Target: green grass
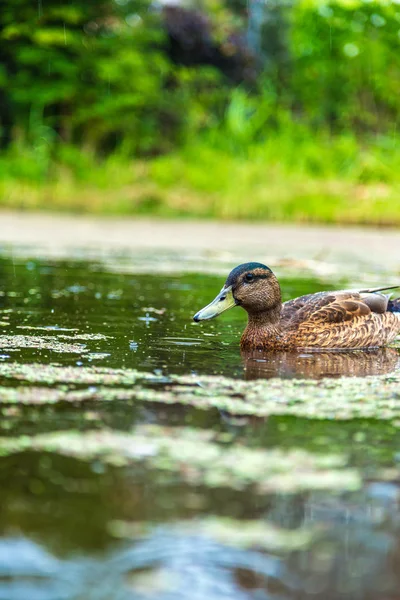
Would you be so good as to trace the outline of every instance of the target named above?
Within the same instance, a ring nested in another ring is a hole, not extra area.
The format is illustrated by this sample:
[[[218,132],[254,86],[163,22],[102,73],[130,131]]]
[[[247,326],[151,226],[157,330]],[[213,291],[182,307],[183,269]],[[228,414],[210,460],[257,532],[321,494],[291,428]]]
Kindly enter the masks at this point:
[[[184,216],[207,218],[272,220],[279,221],[400,225],[400,146],[396,138],[382,136],[360,142],[353,136],[344,134],[333,137],[324,132],[315,132],[293,123],[285,133],[271,132],[263,141],[248,143],[226,130],[220,130],[199,138],[174,153],[146,160],[134,160],[117,153],[102,160],[85,151],[69,146],[58,148],[56,158],[49,158],[55,150],[15,145],[9,152],[0,156],[0,207],[16,209],[39,209],[106,214],[141,214],[173,217]]]

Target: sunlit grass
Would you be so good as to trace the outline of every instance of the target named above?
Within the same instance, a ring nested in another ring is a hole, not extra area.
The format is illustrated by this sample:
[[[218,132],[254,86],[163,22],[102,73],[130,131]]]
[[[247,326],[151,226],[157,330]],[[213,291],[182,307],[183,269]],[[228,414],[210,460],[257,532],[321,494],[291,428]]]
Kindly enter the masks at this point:
[[[257,143],[246,143],[221,130],[217,135],[201,137],[175,153],[147,160],[133,160],[117,153],[101,160],[87,152],[66,146],[58,150],[57,156],[50,159],[44,152],[38,153],[26,147],[16,147],[0,158],[0,204],[3,208],[52,210],[112,214],[139,214],[231,219],[250,219],[305,222],[400,224],[400,149],[395,140],[385,137],[359,142],[351,135],[330,136],[323,132],[313,132],[294,125],[285,133],[273,132]]]

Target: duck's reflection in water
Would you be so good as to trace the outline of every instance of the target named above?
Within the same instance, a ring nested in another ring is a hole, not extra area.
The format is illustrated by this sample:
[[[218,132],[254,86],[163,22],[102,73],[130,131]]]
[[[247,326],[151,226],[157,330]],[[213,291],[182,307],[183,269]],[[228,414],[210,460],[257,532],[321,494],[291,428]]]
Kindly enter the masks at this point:
[[[277,352],[272,353],[260,350],[241,351],[244,368],[245,379],[249,380],[263,378],[267,379],[276,377],[285,378],[305,378],[318,379],[326,377],[357,377],[388,374],[393,371],[400,363],[400,356],[397,350],[393,348],[376,348],[378,349],[343,351],[327,351]]]

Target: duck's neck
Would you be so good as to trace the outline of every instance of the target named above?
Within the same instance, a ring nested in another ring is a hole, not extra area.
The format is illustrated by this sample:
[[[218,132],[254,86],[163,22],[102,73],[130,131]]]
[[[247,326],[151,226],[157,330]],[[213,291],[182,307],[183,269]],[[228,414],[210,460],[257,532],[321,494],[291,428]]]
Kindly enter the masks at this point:
[[[261,348],[276,347],[281,344],[282,328],[280,320],[282,305],[280,301],[275,306],[264,312],[248,313],[248,322],[241,339],[241,346],[245,348]]]

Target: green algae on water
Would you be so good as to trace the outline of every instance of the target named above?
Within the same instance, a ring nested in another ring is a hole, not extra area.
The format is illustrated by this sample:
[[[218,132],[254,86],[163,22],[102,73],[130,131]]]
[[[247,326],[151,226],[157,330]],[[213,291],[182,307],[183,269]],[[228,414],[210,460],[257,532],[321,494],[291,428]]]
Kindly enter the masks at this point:
[[[29,364],[9,363],[0,363],[0,375],[6,378],[24,381],[32,383],[54,384],[55,383],[91,384],[116,385],[132,385],[139,380],[154,379],[158,376],[147,373],[141,373],[134,369],[113,369],[94,366],[85,367],[69,366],[65,367],[57,365],[44,365],[36,363]]]
[[[400,371],[381,376],[312,380],[291,380],[279,379],[244,381],[212,376],[172,375],[166,376],[142,372],[132,369],[114,369],[95,366],[67,367],[52,365],[23,365],[16,363],[0,363],[0,377],[44,385],[67,385],[62,390],[58,387],[41,392],[40,386],[28,389],[24,386],[12,390],[8,387],[0,388],[0,402],[19,402],[27,404],[81,401],[91,400],[108,401],[119,399],[166,404],[178,404],[206,410],[215,408],[239,415],[266,417],[273,415],[289,415],[311,419],[324,419],[343,420],[363,418],[400,421]],[[95,389],[76,389],[77,385],[97,386]]]
[[[172,531],[177,535],[202,536],[213,539],[227,546],[245,549],[257,548],[267,551],[287,552],[301,549],[309,545],[313,538],[315,532],[310,528],[304,527],[292,530],[282,528],[260,519],[256,519],[249,521],[223,517],[212,516],[199,518],[188,521],[181,520],[176,523],[168,525],[168,531]],[[124,539],[136,538],[151,534],[158,527],[149,523],[131,522],[116,520],[108,524],[108,529],[113,537]]]
[[[84,344],[73,344],[61,342],[54,336],[49,336],[43,337],[37,336],[9,335],[11,336],[0,335],[0,349],[5,350],[34,349],[53,351],[59,353],[69,353],[80,354],[88,352],[88,350]]]
[[[3,456],[28,451],[52,452],[85,460],[99,459],[107,463],[122,466],[145,465],[192,485],[204,485],[208,487],[226,487],[241,490],[251,487],[255,493],[276,492],[292,493],[301,491],[322,489],[355,490],[362,484],[356,469],[346,468],[347,457],[339,454],[313,454],[301,449],[284,450],[280,449],[267,450],[223,443],[213,431],[183,427],[179,428],[149,425],[138,427],[129,434],[111,431],[91,431],[83,433],[72,431],[0,439],[0,452]]]

